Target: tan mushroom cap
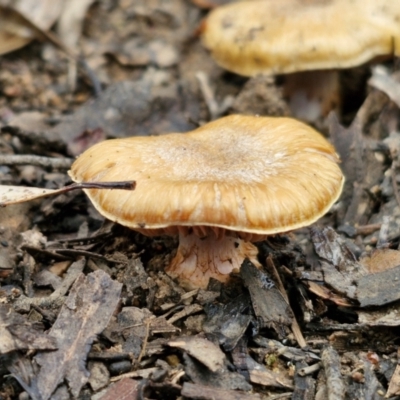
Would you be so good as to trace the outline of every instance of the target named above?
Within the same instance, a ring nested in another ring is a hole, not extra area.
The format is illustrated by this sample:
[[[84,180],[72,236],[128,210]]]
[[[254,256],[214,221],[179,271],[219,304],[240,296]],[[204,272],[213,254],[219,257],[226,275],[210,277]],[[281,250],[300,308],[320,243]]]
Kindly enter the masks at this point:
[[[87,189],[85,191],[99,212],[109,219],[136,230],[168,228],[174,226],[206,226],[263,235],[288,231],[311,224],[327,212],[340,195],[344,179],[337,162],[339,161],[334,149],[323,136],[305,124],[289,118],[281,118],[232,115],[212,122],[185,134],[172,134],[150,137],[136,137],[108,140],[95,145],[80,156],[71,167],[70,176],[75,182],[90,181],[98,182],[107,181],[136,180],[135,191]]]
[[[362,64],[378,56],[387,55],[400,55],[400,1],[396,0],[254,0],[234,3],[219,7],[210,13],[204,26],[203,43],[211,52],[217,63],[226,69],[245,76],[253,76],[261,73],[276,74],[321,69],[347,68]]]

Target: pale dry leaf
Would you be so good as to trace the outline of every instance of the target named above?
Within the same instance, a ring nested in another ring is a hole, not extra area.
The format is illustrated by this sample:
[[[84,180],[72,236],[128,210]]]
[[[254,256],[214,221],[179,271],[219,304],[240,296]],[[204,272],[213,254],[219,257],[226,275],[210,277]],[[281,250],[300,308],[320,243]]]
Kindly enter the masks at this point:
[[[95,182],[87,182],[75,183],[56,189],[48,189],[33,187],[10,186],[4,185],[0,185],[0,207],[21,203],[41,198],[68,192],[72,190],[89,188],[104,189],[113,189],[134,190],[136,185],[136,181],[115,181],[113,182],[101,182],[100,184]]]
[[[34,1],[28,0],[0,0],[0,55],[13,51],[22,47],[28,43],[36,37],[36,32],[35,27],[45,31],[49,29],[56,21],[60,14],[65,0],[38,0]]]
[[[381,91],[387,95],[399,108],[400,106],[400,84],[394,77],[390,75],[388,69],[380,65],[378,65],[372,69],[372,75],[368,82],[369,85]]]
[[[0,185],[0,206],[12,205],[13,204],[21,203],[45,197],[53,195],[58,193],[58,190],[41,188],[34,187],[14,186],[4,185]]]
[[[84,19],[89,7],[93,4],[94,0],[70,0],[65,3],[57,27],[58,34],[63,43],[70,49],[74,49],[77,48],[79,40],[81,36]],[[68,75],[68,79],[69,85],[72,90],[75,90],[77,75],[77,64],[75,60],[69,60]]]
[[[181,338],[168,342],[168,346],[179,348],[187,352],[191,356],[195,358],[210,369],[211,371],[216,372],[220,370],[224,367],[225,363],[225,356],[219,347],[215,345],[211,342],[206,339],[197,337],[179,337]]]
[[[400,367],[398,364],[390,380],[388,389],[386,394],[385,397],[386,398],[392,397],[400,395]]]
[[[78,43],[79,39],[81,35],[83,22],[86,14],[89,8],[94,2],[94,0],[70,0],[67,2],[65,2],[59,19],[57,25],[57,31],[60,38],[67,47],[74,48]]]

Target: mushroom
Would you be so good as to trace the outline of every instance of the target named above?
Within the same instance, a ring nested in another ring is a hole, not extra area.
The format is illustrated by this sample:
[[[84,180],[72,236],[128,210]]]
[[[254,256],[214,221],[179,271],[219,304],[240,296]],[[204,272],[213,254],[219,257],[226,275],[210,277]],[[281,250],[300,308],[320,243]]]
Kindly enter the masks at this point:
[[[238,2],[218,7],[210,13],[203,27],[202,41],[219,65],[232,72],[246,76],[285,74],[284,92],[289,98],[289,103],[294,116],[313,122],[320,114],[325,115],[333,108],[339,107],[340,102],[338,69],[354,67],[381,56],[400,55],[400,2],[391,0],[255,0]]]
[[[124,179],[137,181],[135,191],[84,189],[98,211],[108,219],[149,236],[160,235],[179,235],[179,245],[176,255],[167,268],[167,273],[187,288],[206,288],[211,277],[226,283],[231,272],[239,269],[244,259],[248,258],[256,263],[257,249],[252,242],[263,240],[266,236],[286,232],[312,224],[327,212],[340,195],[344,179],[338,164],[339,159],[332,145],[314,129],[296,119],[231,115],[209,123],[185,134],[174,133],[151,137],[134,137],[104,141],[88,149],[74,162],[69,173],[73,181],[110,182]]]

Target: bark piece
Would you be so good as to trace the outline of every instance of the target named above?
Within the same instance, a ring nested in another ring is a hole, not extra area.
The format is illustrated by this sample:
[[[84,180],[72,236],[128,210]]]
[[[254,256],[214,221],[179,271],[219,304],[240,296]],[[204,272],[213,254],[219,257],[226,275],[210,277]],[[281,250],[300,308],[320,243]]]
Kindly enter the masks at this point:
[[[400,293],[398,290],[398,282],[400,278],[400,266],[396,265],[398,262],[398,252],[388,249],[380,249],[375,251],[372,255],[357,261],[353,254],[345,244],[343,240],[333,229],[328,227],[323,229],[312,228],[311,232],[311,236],[316,252],[321,259],[321,267],[324,274],[324,279],[325,283],[340,293],[345,295],[350,299],[358,301],[360,307],[377,306],[381,306],[395,301],[400,299]],[[371,273],[368,271],[376,271],[377,269],[381,272]]]
[[[261,327],[272,327],[276,330],[278,334],[282,335],[283,327],[292,325],[293,317],[288,304],[281,293],[275,286],[274,282],[269,279],[267,275],[255,267],[249,260],[245,260],[241,268],[241,275],[244,281],[245,286],[247,287],[250,293],[254,311],[261,323]]]
[[[100,400],[116,400],[114,399],[126,400],[124,399],[134,400],[138,399],[139,387],[138,389],[139,384],[137,381],[128,378],[124,378],[113,385],[109,387],[104,396],[102,396]]]
[[[204,333],[215,335],[225,350],[228,351],[232,350],[237,344],[244,334],[253,317],[247,313],[250,306],[250,297],[246,294],[244,295],[239,295],[227,304],[207,304],[205,307],[207,318],[203,326]]]
[[[332,115],[330,118],[330,136],[335,147],[340,156],[342,162],[341,167],[346,177],[346,180],[341,198],[341,204],[338,214],[338,219],[344,225],[363,225],[367,222],[374,205],[374,199],[368,192],[369,189],[381,182],[381,178],[383,174],[383,163],[375,157],[375,152],[369,142],[363,135],[363,122],[362,117],[359,113],[348,129],[340,125],[336,116]]]
[[[37,387],[43,400],[49,399],[58,385],[66,379],[73,397],[77,397],[83,385],[88,381],[89,373],[85,367],[86,356],[95,337],[102,332],[107,325],[118,303],[122,285],[114,281],[101,269],[86,276],[81,274],[72,287],[69,295],[64,304],[56,321],[48,333],[56,338],[58,343],[58,350],[50,353],[40,353],[35,359],[41,368],[33,385]]]
[[[34,325],[23,316],[12,311],[5,305],[0,305],[0,354],[6,354],[16,350],[53,350],[57,349],[57,344],[54,338],[45,334],[39,330],[35,329]]]

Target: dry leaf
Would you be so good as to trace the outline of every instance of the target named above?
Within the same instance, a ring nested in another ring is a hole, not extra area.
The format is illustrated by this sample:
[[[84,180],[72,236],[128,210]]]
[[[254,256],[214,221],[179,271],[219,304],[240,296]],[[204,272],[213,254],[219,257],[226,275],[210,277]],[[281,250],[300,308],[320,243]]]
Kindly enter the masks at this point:
[[[82,27],[85,16],[89,8],[94,2],[94,0],[70,0],[65,3],[60,16],[58,23],[57,30],[60,37],[64,44],[70,48],[74,48],[78,43],[79,39],[81,35]]]
[[[368,82],[369,85],[376,88],[383,92],[400,108],[400,84],[394,77],[390,75],[388,69],[381,65],[378,65],[372,69],[372,75]]]
[[[400,395],[400,367],[398,364],[391,378],[387,392],[385,396],[385,398],[389,398],[391,397]]]
[[[64,0],[0,0],[0,55],[13,51],[22,47],[37,37],[35,26],[42,30],[46,31],[52,26],[60,15]]]
[[[13,204],[21,203],[57,194],[57,190],[32,187],[14,186],[0,185],[0,206],[12,205]]]
[[[179,337],[181,338],[168,342],[168,346],[180,348],[185,351],[190,355],[195,358],[210,369],[211,371],[216,372],[224,368],[225,362],[225,354],[221,350],[221,349],[206,339],[197,337]]]
[[[360,263],[371,273],[376,273],[385,271],[400,265],[400,251],[397,250],[384,248],[385,249],[377,249],[373,251],[371,255],[364,257],[360,259]]]

